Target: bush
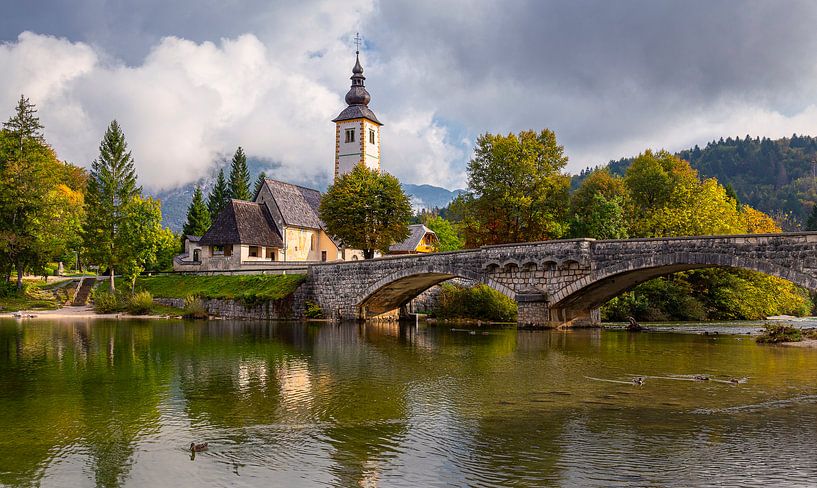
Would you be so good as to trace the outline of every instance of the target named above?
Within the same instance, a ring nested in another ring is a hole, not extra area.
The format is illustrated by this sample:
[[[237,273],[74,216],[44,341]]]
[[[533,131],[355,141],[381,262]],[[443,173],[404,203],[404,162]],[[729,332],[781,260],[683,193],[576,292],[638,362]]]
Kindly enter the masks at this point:
[[[127,308],[128,312],[135,315],[144,315],[150,313],[153,305],[153,298],[149,291],[140,291],[131,296],[128,301]]]
[[[463,318],[502,322],[512,322],[516,320],[517,312],[517,305],[513,300],[484,284],[480,284],[470,288],[455,284],[442,283],[438,304],[434,312],[435,316],[443,319],[450,318]]]
[[[185,297],[184,304],[184,318],[199,319],[207,319],[209,315],[202,299],[196,296],[190,295]]]
[[[304,314],[306,318],[313,319],[320,319],[324,318],[323,310],[320,305],[313,301],[306,301]]]
[[[121,297],[109,292],[100,291],[93,294],[93,308],[95,312],[100,314],[118,312],[122,310],[123,308]]]
[[[803,340],[803,336],[802,331],[788,324],[767,324],[764,325],[764,332],[755,340],[759,343],[799,342]]]
[[[15,282],[4,281],[0,281],[0,298],[5,298],[15,296],[18,294]]]

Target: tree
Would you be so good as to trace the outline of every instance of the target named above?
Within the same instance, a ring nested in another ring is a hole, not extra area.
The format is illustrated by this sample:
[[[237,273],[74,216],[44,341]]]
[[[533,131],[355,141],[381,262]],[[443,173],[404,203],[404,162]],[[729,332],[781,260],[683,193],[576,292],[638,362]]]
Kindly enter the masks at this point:
[[[486,133],[477,139],[475,154],[468,165],[468,191],[459,202],[464,206],[462,217],[467,246],[471,247],[480,245],[543,240],[561,237],[567,231],[566,214],[568,206],[569,177],[561,172],[567,163],[567,159],[553,132],[546,129],[540,132],[526,131],[505,136]]]
[[[215,185],[209,195],[207,205],[210,215],[211,221],[214,221],[217,216],[225,207],[229,199],[229,190],[224,175],[223,169],[220,169]]]
[[[807,220],[806,225],[806,231],[817,231],[817,203],[812,208],[812,210]]]
[[[155,265],[158,253],[168,231],[161,227],[162,217],[160,202],[149,198],[143,199],[140,195],[136,195],[124,206],[117,230],[118,244],[115,249],[115,261],[122,271],[122,275],[128,279],[131,284],[131,292],[133,293],[136,279],[140,273],[149,267]]]
[[[201,236],[210,228],[211,224],[210,214],[203,200],[203,195],[200,186],[197,186],[194,192],[193,198],[187,212],[187,218],[182,231],[182,240],[188,235]]]
[[[247,165],[246,156],[242,148],[238,147],[232,159],[229,178],[229,198],[234,199],[248,201],[252,199],[250,192],[250,175]]]
[[[624,200],[619,196],[615,196],[608,200],[602,193],[595,193],[592,197],[592,201],[585,207],[584,212],[574,214],[571,224],[571,234],[575,237],[585,237],[597,239],[623,239],[628,237],[628,233],[624,210]]]
[[[86,212],[87,216],[84,235],[87,248],[92,259],[99,264],[105,265],[110,275],[110,289],[115,292],[114,274],[124,255],[119,249],[125,245],[130,246],[124,239],[121,231],[124,219],[128,214],[128,205],[141,195],[141,188],[137,186],[133,158],[128,150],[124,135],[116,120],[109,125],[99,146],[100,156],[92,163],[86,198]]]
[[[464,247],[464,240],[459,235],[454,225],[449,221],[437,215],[433,216],[425,219],[424,224],[436,234],[439,241],[437,250],[441,252],[459,250]]]
[[[363,250],[365,259],[371,259],[376,251],[387,252],[390,245],[404,240],[409,236],[408,222],[413,215],[409,199],[403,191],[397,178],[388,174],[382,174],[363,165],[358,165],[350,172],[338,178],[327,190],[320,203],[320,214],[329,234],[338,237],[346,246]]]
[[[79,220],[81,214],[74,205],[81,204],[81,196],[61,182],[65,165],[58,161],[55,152],[45,144],[34,106],[25,97],[21,97],[14,114],[3,126],[0,136],[0,258],[4,274],[8,276],[12,268],[16,269],[18,290],[22,290],[22,277],[27,269],[41,270],[47,262],[63,253],[72,231],[71,226]]]
[[[265,182],[267,176],[266,175],[264,171],[262,171],[258,176],[258,177],[255,184],[253,193],[253,197],[256,198],[260,192]]]

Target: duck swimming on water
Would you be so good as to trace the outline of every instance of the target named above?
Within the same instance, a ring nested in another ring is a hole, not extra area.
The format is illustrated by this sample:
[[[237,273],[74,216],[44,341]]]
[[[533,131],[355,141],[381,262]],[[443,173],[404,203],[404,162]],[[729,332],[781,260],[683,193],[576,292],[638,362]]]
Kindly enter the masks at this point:
[[[644,378],[639,376],[632,379],[632,383],[636,385],[640,386],[644,384]]]
[[[208,448],[208,444],[207,442],[198,444],[191,442],[190,447],[190,451],[193,452],[202,452],[207,450]]]

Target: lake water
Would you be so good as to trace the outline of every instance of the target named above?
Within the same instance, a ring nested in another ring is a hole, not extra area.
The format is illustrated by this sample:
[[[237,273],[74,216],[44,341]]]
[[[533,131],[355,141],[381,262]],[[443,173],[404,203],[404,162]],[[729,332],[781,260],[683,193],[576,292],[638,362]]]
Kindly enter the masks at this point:
[[[388,325],[309,325],[284,323],[148,321],[30,321],[0,321],[0,484],[15,486],[569,486],[815,486],[817,482],[817,349],[757,345],[746,335],[707,336],[680,332],[634,333],[605,330],[548,331],[464,330]],[[189,442],[209,442],[209,450],[190,457]],[[631,383],[634,376],[646,377],[642,386]],[[694,375],[707,375],[710,381],[693,381]]]

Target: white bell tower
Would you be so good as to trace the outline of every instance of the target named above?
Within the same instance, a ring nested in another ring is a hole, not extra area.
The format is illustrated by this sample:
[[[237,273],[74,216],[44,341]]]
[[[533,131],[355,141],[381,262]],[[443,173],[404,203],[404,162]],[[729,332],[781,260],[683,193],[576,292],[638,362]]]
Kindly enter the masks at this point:
[[[363,70],[359,60],[359,37],[355,36],[358,47],[356,51],[356,61],[351,79],[353,83],[344,100],[348,105],[333,121],[336,125],[335,168],[334,174],[336,178],[351,171],[357,164],[364,164],[371,169],[380,170],[380,129],[383,125],[368,106],[371,97],[365,88]]]

